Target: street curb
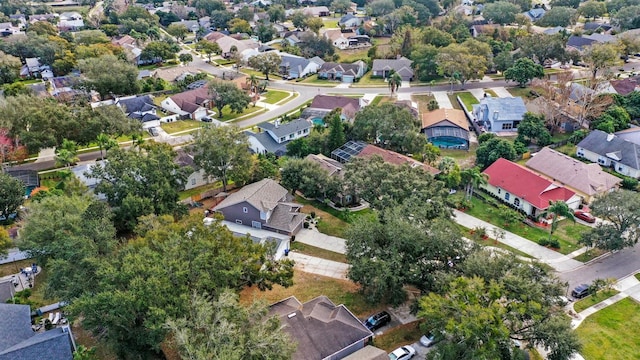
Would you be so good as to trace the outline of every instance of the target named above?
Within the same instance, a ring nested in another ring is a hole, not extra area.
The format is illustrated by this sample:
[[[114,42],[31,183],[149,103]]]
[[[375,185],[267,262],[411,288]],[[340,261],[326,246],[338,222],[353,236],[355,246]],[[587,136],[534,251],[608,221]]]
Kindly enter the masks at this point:
[[[608,252],[593,259],[587,262],[583,263],[583,266],[587,266],[592,264],[593,263],[610,256],[613,254],[610,250],[609,252]]]

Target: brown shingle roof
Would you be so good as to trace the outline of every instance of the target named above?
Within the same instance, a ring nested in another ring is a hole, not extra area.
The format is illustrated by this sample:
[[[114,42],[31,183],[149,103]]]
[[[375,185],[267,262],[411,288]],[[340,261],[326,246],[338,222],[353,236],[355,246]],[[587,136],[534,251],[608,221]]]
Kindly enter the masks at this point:
[[[611,80],[610,82],[611,86],[615,89],[618,94],[623,95],[627,95],[635,90],[640,87],[640,75],[635,77],[617,80]]]
[[[265,211],[274,209],[279,201],[283,200],[286,196],[288,192],[285,188],[280,185],[275,181],[271,179],[264,179],[260,181],[246,186],[231,194],[213,209],[215,211],[246,201],[258,210]]]
[[[321,95],[317,95],[313,100],[309,108],[323,109],[332,110],[336,108],[341,108],[345,109],[349,104],[353,108],[359,110],[360,107],[359,100],[360,99],[342,96]]]
[[[373,145],[368,144],[357,156],[358,157],[367,158],[376,155],[382,157],[385,162],[400,166],[400,165],[407,164],[412,167],[417,167],[419,166],[423,168],[423,170],[433,175],[437,175],[441,172],[439,170],[426,164],[420,162],[410,157],[394,152],[390,150],[383,149]]]
[[[469,125],[466,116],[462,110],[452,109],[436,109],[436,110],[422,114],[422,128],[424,129],[437,124],[443,121],[447,121],[463,129],[468,131]]]
[[[179,106],[183,110],[187,112],[192,113],[201,107],[205,106],[207,101],[210,101],[210,96],[208,92],[208,87],[204,86],[196,89],[183,92],[175,95],[171,97],[171,100]]]

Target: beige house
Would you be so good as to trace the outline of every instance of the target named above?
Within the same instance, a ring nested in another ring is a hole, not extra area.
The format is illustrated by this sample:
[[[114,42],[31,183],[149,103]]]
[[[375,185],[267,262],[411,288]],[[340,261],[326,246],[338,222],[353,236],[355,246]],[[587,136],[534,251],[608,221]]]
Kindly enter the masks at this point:
[[[583,202],[588,204],[592,202],[596,196],[612,191],[619,187],[621,179],[606,172],[596,163],[587,164],[547,147],[545,147],[528,160],[525,165],[543,176],[549,180],[556,182],[573,191],[582,198]]]

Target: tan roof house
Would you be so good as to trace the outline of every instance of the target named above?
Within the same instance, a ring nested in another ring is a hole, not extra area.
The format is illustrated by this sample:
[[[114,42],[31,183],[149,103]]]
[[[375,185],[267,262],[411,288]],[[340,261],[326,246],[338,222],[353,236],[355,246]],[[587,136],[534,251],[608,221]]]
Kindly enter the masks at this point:
[[[425,134],[429,142],[441,148],[465,149],[469,149],[469,122],[463,110],[454,109],[438,109],[422,114],[422,125],[421,132]]]
[[[172,113],[177,114],[183,117],[187,117],[193,120],[200,120],[207,115],[209,109],[213,107],[213,102],[208,92],[208,88],[207,86],[179,93],[163,100],[161,103],[162,108],[166,111]]]
[[[587,164],[545,146],[529,160],[528,160],[525,165],[550,180],[560,184],[573,191],[582,198],[584,203],[589,203],[593,200],[595,196],[609,192],[616,189],[621,183],[621,179],[606,172],[596,163]]]

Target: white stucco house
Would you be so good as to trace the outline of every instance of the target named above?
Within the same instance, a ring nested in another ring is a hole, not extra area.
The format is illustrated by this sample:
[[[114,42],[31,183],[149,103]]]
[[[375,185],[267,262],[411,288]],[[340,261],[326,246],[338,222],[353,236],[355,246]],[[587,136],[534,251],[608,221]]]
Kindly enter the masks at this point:
[[[308,136],[311,132],[313,124],[310,120],[300,118],[287,123],[280,123],[279,119],[272,123],[263,123],[258,126],[261,131],[257,133],[250,132],[246,132],[250,144],[250,148],[254,153],[259,154],[273,153],[278,156],[283,156],[286,152],[286,145],[291,141],[300,138]]]
[[[161,106],[165,111],[182,116],[187,116],[193,120],[200,120],[207,115],[212,105],[211,97],[208,93],[208,88],[207,86],[183,92],[167,98],[161,102]]]
[[[614,134],[609,134],[600,130],[594,130],[584,139],[578,144],[576,152],[577,156],[598,164],[602,166],[611,168],[620,174],[636,178],[640,178],[640,144],[622,138]]]

